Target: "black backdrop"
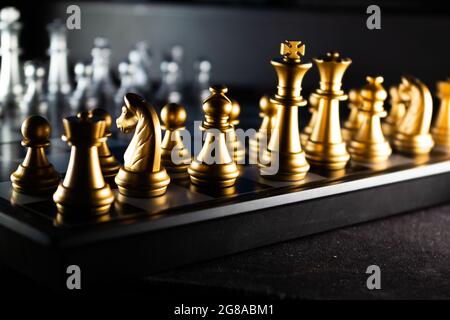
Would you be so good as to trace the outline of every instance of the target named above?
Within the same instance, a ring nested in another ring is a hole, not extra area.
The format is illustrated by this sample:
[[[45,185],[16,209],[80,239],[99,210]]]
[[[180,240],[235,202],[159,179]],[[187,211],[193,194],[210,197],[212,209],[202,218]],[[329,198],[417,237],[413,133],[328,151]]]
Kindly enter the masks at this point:
[[[98,2],[84,1],[63,2],[59,1],[15,1],[8,4],[21,8],[24,26],[21,39],[24,59],[36,58],[45,59],[48,40],[44,24],[56,17],[65,19],[67,5],[77,4],[81,7],[82,19],[81,30],[69,31],[70,59],[72,63],[81,60],[89,60],[93,37],[100,35],[107,36],[111,42],[114,65],[125,58],[128,51],[136,41],[146,40],[152,45],[155,56],[155,78],[159,74],[158,65],[163,51],[174,44],[183,44],[186,49],[186,77],[191,76],[191,63],[200,56],[208,57],[213,63],[213,80],[231,85],[256,88],[261,92],[273,87],[275,76],[268,61],[278,53],[279,42],[285,39],[300,39],[306,43],[306,61],[329,50],[337,50],[354,60],[345,78],[345,87],[358,86],[364,82],[364,77],[369,74],[385,75],[387,85],[397,82],[402,74],[412,74],[422,79],[433,89],[435,81],[447,78],[450,74],[449,50],[450,16],[448,9],[440,6],[438,1],[396,1],[390,0],[378,1],[382,14],[382,29],[370,31],[366,27],[366,7],[371,2],[354,0],[336,1],[327,0],[313,1],[277,1],[243,0],[237,1],[187,1],[183,2],[109,1]],[[315,88],[318,80],[317,72],[310,72],[305,79],[304,88]]]

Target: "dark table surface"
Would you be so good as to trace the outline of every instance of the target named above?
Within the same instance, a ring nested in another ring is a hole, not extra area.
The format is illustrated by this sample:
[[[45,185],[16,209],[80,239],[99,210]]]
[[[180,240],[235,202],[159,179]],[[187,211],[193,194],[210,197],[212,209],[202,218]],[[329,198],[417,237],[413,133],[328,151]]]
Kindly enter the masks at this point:
[[[187,299],[223,297],[242,298],[267,298],[275,300],[320,299],[450,299],[450,205],[446,205],[400,215],[262,248],[157,274],[136,283],[117,286],[113,285],[105,290],[109,294],[133,297],[140,296],[179,300]],[[0,264],[0,281],[2,292],[14,297],[32,296],[51,297],[55,294]],[[367,277],[366,270],[369,265],[378,265],[381,269],[381,290],[368,290],[366,286]]]

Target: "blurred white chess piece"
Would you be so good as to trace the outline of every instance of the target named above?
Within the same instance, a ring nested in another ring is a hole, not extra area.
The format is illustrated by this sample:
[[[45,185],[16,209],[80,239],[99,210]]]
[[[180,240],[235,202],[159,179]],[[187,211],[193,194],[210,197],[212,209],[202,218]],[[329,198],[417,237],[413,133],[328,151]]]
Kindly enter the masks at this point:
[[[183,47],[179,46],[173,46],[170,50],[166,55],[160,66],[161,76],[161,81],[160,86],[157,92],[156,97],[158,104],[163,105],[167,103],[180,103],[183,98],[183,78],[182,65],[183,61],[184,51]]]
[[[22,120],[31,115],[39,115],[47,117],[48,105],[44,88],[45,77],[46,73],[45,68],[41,64],[31,61],[27,61],[24,65],[24,70],[26,86],[26,90],[22,101],[20,105],[21,106]]]
[[[118,66],[118,70],[120,81],[120,86],[117,92],[115,97],[115,101],[117,108],[121,109],[124,103],[124,97],[126,93],[134,93],[142,95],[139,89],[136,85],[135,80],[135,66],[129,63],[125,62],[121,62]]]
[[[0,82],[0,113],[2,112],[11,111],[13,116],[18,111],[23,92],[22,75],[19,63],[19,56],[20,52],[19,43],[19,33],[22,26],[19,21],[20,13],[15,7],[5,7],[0,12],[0,20],[1,44],[0,53],[1,57]]]
[[[77,83],[76,87],[71,97],[70,102],[71,108],[73,113],[77,113],[83,111],[89,110],[94,108],[94,101],[91,100],[93,95],[92,90],[92,66],[88,64],[84,64],[80,62],[74,66],[74,72]]]
[[[70,94],[72,87],[70,80],[68,66],[68,54],[67,41],[66,26],[60,20],[56,20],[46,26],[49,33],[50,45],[48,52],[50,59],[47,87],[48,87],[48,95],[55,95],[59,94],[66,95]]]
[[[111,76],[110,63],[111,51],[108,40],[102,37],[97,37],[94,41],[94,47],[91,52],[92,58],[92,89],[94,108],[99,107],[106,110],[114,117],[118,115],[117,111],[115,107],[114,98],[117,89]]]

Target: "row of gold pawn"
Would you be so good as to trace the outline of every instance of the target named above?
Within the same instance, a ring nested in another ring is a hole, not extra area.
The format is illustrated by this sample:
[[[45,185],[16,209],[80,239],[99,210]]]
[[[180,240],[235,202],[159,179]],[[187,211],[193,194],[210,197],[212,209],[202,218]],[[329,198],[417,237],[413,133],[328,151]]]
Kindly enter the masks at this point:
[[[160,116],[164,126],[160,126],[160,120],[153,107],[136,94],[129,93],[125,95],[122,113],[116,121],[117,127],[124,133],[134,133],[130,143],[124,155],[124,162],[121,166],[108,147],[107,140],[111,135],[112,118],[104,109],[98,109],[62,119],[65,131],[62,138],[71,148],[69,163],[63,180],[47,158],[45,150],[50,144],[51,127],[48,121],[40,116],[31,116],[24,121],[21,129],[23,137],[22,145],[27,148],[25,159],[11,175],[11,182],[15,193],[42,196],[52,196],[58,210],[58,220],[66,220],[95,217],[108,213],[115,197],[110,186],[117,184],[120,198],[133,197],[147,198],[163,195],[166,191],[171,179],[187,177],[188,168],[193,185],[226,187],[233,186],[238,173],[236,164],[245,154],[234,131],[235,127],[239,122],[240,105],[234,100],[229,100],[225,95],[227,89],[222,86],[211,87],[211,96],[204,101],[205,120],[201,126],[205,129],[218,129],[219,136],[206,134],[206,141],[201,154],[192,161],[190,153],[183,143],[182,134],[187,116],[185,108],[181,104],[170,103],[163,107]],[[208,148],[216,137],[219,143],[216,153],[223,153],[217,164],[208,164],[201,158],[203,154],[208,154]],[[166,133],[162,139],[161,129],[165,129]]]

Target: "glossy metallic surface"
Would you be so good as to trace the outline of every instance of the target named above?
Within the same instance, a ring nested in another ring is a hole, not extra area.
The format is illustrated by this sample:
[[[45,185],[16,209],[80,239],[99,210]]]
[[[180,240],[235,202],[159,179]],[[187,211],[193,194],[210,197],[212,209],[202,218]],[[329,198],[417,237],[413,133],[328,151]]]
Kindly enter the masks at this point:
[[[433,139],[430,133],[430,129],[433,111],[433,102],[431,94],[426,85],[418,79],[411,76],[404,76],[400,85],[399,90],[401,97],[406,96],[404,99],[408,99],[410,102],[405,115],[398,126],[393,140],[395,149],[401,152],[412,155],[421,155],[428,154],[434,145]]]
[[[383,107],[384,102],[387,97],[387,93],[382,85],[383,77],[367,77],[367,83],[360,91],[362,102],[359,112],[361,119],[361,126],[351,140],[348,149],[351,155],[352,161],[357,162],[373,164],[378,164],[386,161],[392,153],[392,150],[382,131],[380,118],[386,116],[386,112]]]
[[[437,83],[437,94],[440,100],[440,105],[437,117],[432,129],[431,132],[436,145],[436,149],[449,153],[450,151],[450,78],[446,81],[441,81]]]
[[[106,139],[104,135],[105,129],[105,121],[99,117],[94,117],[88,112],[82,112],[75,116],[64,118],[64,122],[65,134],[63,138],[71,147],[70,159],[65,177],[52,197],[55,202],[60,216],[59,221],[75,219],[93,218],[99,215],[108,213],[111,205],[114,201],[114,197],[110,187],[105,181],[102,174],[98,152],[98,148]]]
[[[60,181],[60,175],[49,162],[45,153],[45,148],[50,145],[49,139],[51,132],[50,125],[46,119],[40,116],[31,116],[24,121],[22,125],[21,130],[23,137],[22,145],[28,149],[24,160],[18,167],[16,171],[11,174],[11,180],[13,189],[18,192],[25,194],[42,195],[50,195],[54,193]]]
[[[305,51],[305,47],[303,43],[299,41],[286,41],[281,44],[280,57],[274,58],[271,62],[277,74],[278,79],[277,92],[271,99],[271,103],[278,105],[277,110],[277,121],[267,148],[260,163],[260,173],[264,178],[283,181],[299,181],[304,179],[310,167],[305,158],[305,155],[302,149],[300,140],[298,118],[298,106],[305,106],[308,102],[301,96],[302,82],[303,78],[312,65],[311,63],[302,64],[301,61]],[[272,169],[277,167],[277,171]]]
[[[142,97],[132,93],[127,93],[124,98],[125,104],[122,108],[122,114],[116,121],[118,128],[125,133],[130,133],[134,131],[133,137],[124,155],[124,164],[120,169],[115,179],[117,185],[120,193],[126,196],[135,197],[149,197],[162,195],[166,192],[170,179],[165,169],[161,164],[161,129],[158,116],[153,107],[148,104]]]
[[[345,167],[350,158],[344,141],[341,132],[339,112],[339,102],[347,99],[347,95],[341,90],[342,80],[345,72],[352,62],[349,58],[341,58],[338,52],[329,52],[324,57],[313,59],[320,72],[320,87],[314,93],[318,100],[318,110],[317,119],[311,133],[305,146],[306,158],[311,165],[317,167],[329,170],[339,170]]]
[[[162,164],[173,178],[177,173],[187,173],[187,169],[191,161],[190,152],[186,148],[183,142],[180,132],[184,130],[187,117],[186,109],[180,104],[174,103],[170,103],[165,105],[161,111],[162,128],[166,130],[161,146],[162,150]]]
[[[200,152],[192,162],[188,170],[191,182],[199,187],[224,188],[233,186],[239,173],[237,166],[230,154],[226,142],[226,133],[233,129],[230,123],[229,118],[232,108],[231,100],[226,96],[227,88],[223,86],[214,86],[210,88],[211,95],[203,102],[203,109],[205,114],[205,118],[200,129],[205,131],[205,138],[203,146]]]

